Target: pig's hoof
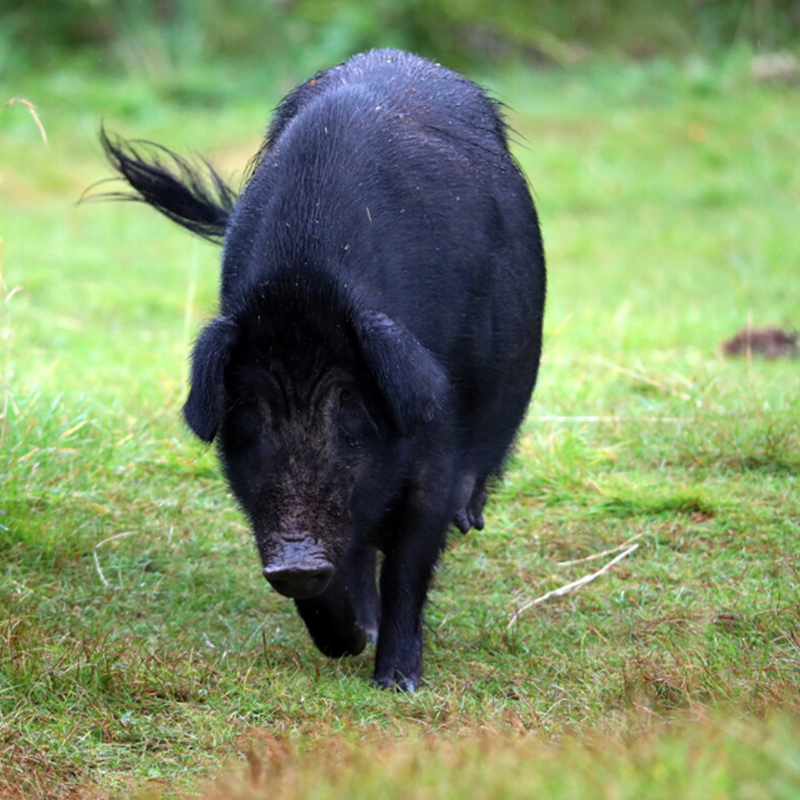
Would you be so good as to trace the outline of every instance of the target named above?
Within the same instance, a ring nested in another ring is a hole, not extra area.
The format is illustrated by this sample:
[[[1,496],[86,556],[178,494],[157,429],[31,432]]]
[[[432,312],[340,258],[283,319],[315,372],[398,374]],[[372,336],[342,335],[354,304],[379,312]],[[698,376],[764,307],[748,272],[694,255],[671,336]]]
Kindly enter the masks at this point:
[[[468,533],[471,528],[478,530],[483,530],[485,523],[483,515],[483,510],[487,500],[487,493],[482,483],[474,488],[469,501],[466,506],[456,511],[453,517],[452,522],[460,532],[464,534]]]
[[[372,644],[373,646],[377,645],[379,632],[377,624],[373,626],[372,625],[365,627],[365,632],[367,636],[368,642]]]
[[[483,515],[483,511],[487,500],[487,492],[484,485],[480,484],[475,489],[468,505],[467,514],[471,524],[476,530],[483,530],[485,523]]]
[[[484,529],[485,525],[485,521],[482,512],[474,516],[470,511],[469,517],[471,526],[480,531]]]
[[[352,631],[345,633],[338,631],[331,631],[324,635],[319,632],[312,634],[315,643],[319,650],[325,655],[332,658],[338,658],[359,655],[364,649],[368,641],[368,632],[359,627],[355,627]]]
[[[404,676],[394,670],[390,675],[380,675],[376,673],[374,677],[374,681],[377,686],[382,689],[390,689],[407,693],[411,693],[415,692],[419,685],[419,677]]]
[[[468,509],[462,508],[456,512],[453,518],[453,522],[457,529],[463,534],[467,534],[472,526],[472,522],[467,510]]]

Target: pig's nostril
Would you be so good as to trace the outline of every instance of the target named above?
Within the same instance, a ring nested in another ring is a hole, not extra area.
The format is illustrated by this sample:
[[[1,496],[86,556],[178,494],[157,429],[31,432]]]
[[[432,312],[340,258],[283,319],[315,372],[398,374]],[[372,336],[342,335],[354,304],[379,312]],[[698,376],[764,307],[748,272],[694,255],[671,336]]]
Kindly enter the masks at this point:
[[[285,596],[297,599],[304,599],[312,597],[322,592],[327,586],[334,572],[333,565],[327,562],[314,562],[312,563],[296,563],[265,567],[263,571],[264,576],[277,591]]]

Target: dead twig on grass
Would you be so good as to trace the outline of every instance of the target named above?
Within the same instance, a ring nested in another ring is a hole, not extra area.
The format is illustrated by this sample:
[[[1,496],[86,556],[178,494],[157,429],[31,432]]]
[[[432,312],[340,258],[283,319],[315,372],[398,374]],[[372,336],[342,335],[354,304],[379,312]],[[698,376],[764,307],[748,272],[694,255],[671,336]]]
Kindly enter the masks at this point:
[[[608,549],[598,553],[593,554],[583,558],[565,561],[556,563],[556,566],[561,567],[571,566],[599,559],[605,556],[610,555],[624,549],[643,536],[645,533],[640,533],[615,547]]]
[[[512,628],[523,613],[531,608],[555,597],[561,597],[579,589],[596,579],[610,570],[613,566],[639,548],[639,543],[632,545],[613,559],[599,570],[525,603],[518,609],[512,617],[507,627]]]
[[[125,531],[113,535],[103,540],[94,547],[93,556],[97,572],[103,585],[106,589],[110,588],[110,584],[106,578],[102,570],[97,553],[98,548],[111,541],[132,535],[136,532],[132,531]]]
[[[21,98],[11,98],[0,106],[0,114],[8,105],[19,104],[24,105],[30,113],[39,131],[44,143],[48,143],[46,132],[44,127],[40,120],[33,104],[28,100]]]

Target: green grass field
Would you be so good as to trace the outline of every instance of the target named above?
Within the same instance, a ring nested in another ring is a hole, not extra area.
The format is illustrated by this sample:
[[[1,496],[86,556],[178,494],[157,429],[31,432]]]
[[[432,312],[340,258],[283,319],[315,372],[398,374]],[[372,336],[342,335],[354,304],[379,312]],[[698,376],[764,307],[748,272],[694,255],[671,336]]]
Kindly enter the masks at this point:
[[[426,677],[414,696],[375,690],[370,683],[372,652],[338,663],[316,652],[291,604],[266,587],[249,536],[208,451],[193,441],[180,422],[189,344],[215,303],[218,253],[139,205],[76,202],[88,185],[109,176],[96,137],[101,118],[110,130],[209,155],[225,175],[242,171],[278,98],[299,78],[205,73],[171,86],[68,69],[4,90],[35,102],[50,139],[46,147],[25,108],[9,105],[0,116],[0,371],[0,797],[169,797],[208,792],[215,797],[365,797],[800,798],[800,361],[721,357],[720,343],[746,325],[800,326],[800,87],[754,83],[744,54],[713,61],[589,66],[562,71],[520,71],[484,78],[510,107],[517,155],[531,182],[545,234],[550,280],[542,375],[515,460],[488,509],[486,531],[453,536],[427,610]],[[640,547],[582,589],[516,613],[534,598],[602,568],[626,542]]]

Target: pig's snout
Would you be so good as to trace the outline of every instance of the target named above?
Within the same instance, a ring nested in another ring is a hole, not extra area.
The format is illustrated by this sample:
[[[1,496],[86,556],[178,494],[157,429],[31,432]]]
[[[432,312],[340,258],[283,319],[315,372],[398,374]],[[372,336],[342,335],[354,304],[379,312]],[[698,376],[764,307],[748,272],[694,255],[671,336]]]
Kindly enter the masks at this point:
[[[285,596],[297,599],[306,599],[319,594],[327,587],[334,573],[334,566],[321,552],[315,552],[307,539],[285,538],[282,543],[281,551],[268,560],[263,570],[264,576],[276,591]]]
[[[306,599],[319,594],[326,588],[334,572],[334,568],[329,562],[297,562],[276,567],[266,567],[263,571],[264,576],[276,591],[285,596],[297,599]]]

